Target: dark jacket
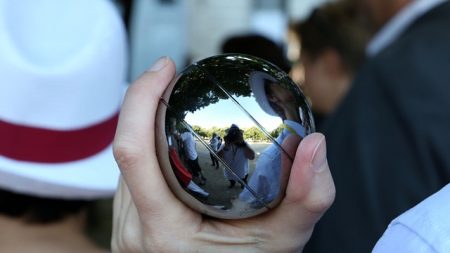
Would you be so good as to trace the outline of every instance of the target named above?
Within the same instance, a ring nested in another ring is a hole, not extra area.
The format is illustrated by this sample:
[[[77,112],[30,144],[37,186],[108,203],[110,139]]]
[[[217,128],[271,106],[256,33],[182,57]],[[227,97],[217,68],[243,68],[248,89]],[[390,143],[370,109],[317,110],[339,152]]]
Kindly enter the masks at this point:
[[[335,202],[317,225],[312,237],[304,252],[332,253],[336,252],[349,253],[353,252],[360,253],[370,252],[392,219],[418,203],[450,182],[450,2],[446,2],[433,9],[417,20],[394,42],[377,55],[369,59],[358,74],[349,93],[335,113],[326,123],[325,133],[327,140],[329,164],[335,181],[337,193]]]

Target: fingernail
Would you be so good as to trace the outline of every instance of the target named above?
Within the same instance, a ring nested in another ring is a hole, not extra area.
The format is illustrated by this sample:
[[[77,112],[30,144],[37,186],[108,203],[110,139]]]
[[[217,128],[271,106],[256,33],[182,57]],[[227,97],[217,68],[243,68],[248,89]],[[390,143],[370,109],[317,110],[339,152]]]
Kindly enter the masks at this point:
[[[318,172],[322,171],[326,166],[324,166],[326,162],[326,150],[325,139],[323,136],[322,138],[315,148],[315,149],[312,161],[312,167],[313,171]]]
[[[166,66],[168,61],[168,57],[161,57],[154,63],[148,71],[152,72],[156,72],[161,70]]]

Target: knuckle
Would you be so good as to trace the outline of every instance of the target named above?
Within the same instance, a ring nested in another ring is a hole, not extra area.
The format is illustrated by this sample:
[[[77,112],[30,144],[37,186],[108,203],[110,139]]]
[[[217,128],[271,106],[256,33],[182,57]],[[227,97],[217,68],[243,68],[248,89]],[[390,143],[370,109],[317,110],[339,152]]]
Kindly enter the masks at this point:
[[[113,155],[117,163],[122,171],[124,170],[128,170],[134,167],[142,156],[142,152],[140,149],[134,148],[130,145],[127,145],[119,143],[114,143],[113,148]]]
[[[334,185],[330,185],[330,186],[323,190],[319,195],[314,197],[309,207],[310,211],[314,212],[315,213],[320,213],[324,212],[331,206],[334,201],[336,192],[335,189]]]

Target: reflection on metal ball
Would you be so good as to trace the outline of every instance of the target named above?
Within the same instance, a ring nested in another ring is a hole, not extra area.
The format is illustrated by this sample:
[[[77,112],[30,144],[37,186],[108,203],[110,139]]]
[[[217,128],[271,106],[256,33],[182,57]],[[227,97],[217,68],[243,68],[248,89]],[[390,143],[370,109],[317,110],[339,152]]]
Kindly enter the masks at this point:
[[[157,155],[166,180],[174,194],[188,206],[206,215],[226,219],[235,219],[251,217],[269,210],[277,205],[283,199],[293,157],[282,148],[284,140],[295,135],[301,138],[313,132],[315,127],[311,111],[303,94],[288,75],[272,64],[259,58],[240,54],[226,54],[207,58],[189,66],[174,79],[161,98],[157,114]]]

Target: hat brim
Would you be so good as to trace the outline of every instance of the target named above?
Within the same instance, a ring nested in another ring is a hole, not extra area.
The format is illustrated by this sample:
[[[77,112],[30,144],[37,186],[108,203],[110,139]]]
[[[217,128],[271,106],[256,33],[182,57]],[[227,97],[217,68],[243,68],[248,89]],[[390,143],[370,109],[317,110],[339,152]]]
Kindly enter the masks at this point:
[[[263,80],[269,80],[275,82],[276,82],[275,78],[274,78],[268,74],[260,71],[255,71],[250,74],[249,81],[250,86],[254,96],[258,104],[261,108],[264,111],[270,115],[275,116],[279,116],[272,108],[269,103],[265,89]]]
[[[26,162],[19,161],[0,156],[0,187],[17,193],[47,198],[70,199],[94,199],[105,198],[113,196],[117,187],[120,172],[112,154],[112,144],[109,147],[97,154],[86,159],[66,163],[56,164],[50,164]]]
[[[96,154],[85,159],[63,163],[39,163],[19,161],[5,157],[0,155],[0,188],[8,190],[16,193],[46,198],[86,200],[91,200],[112,197],[117,189],[120,171],[113,155],[111,143],[108,147]],[[124,83],[123,88],[123,99],[128,87],[128,83]]]

